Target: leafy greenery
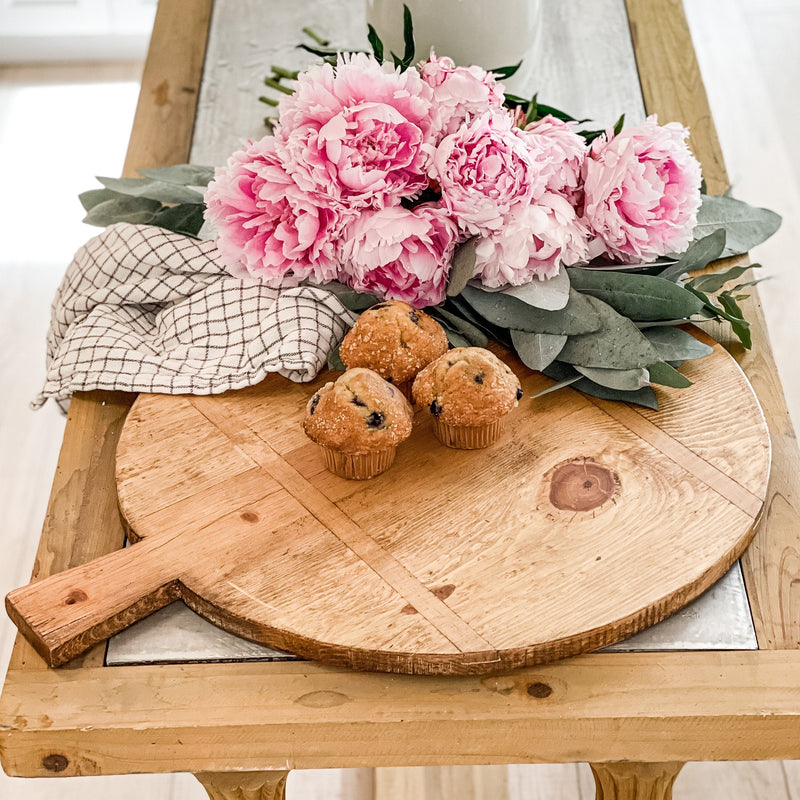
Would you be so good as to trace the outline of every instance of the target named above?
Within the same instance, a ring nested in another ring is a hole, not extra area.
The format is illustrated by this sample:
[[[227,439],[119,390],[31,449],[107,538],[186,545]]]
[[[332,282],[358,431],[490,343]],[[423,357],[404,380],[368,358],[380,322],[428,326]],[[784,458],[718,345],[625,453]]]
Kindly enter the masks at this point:
[[[720,228],[705,236],[694,240],[686,251],[680,257],[677,261],[658,273],[660,277],[668,280],[677,281],[686,273],[703,269],[710,263],[720,258],[725,249],[727,234],[725,228]]]
[[[531,369],[538,371],[542,371],[555,361],[569,338],[564,334],[553,334],[539,333],[516,330],[510,330],[511,340],[516,351],[523,363]]]
[[[696,238],[702,238],[720,229],[726,230],[726,246],[721,255],[725,257],[746,253],[754,247],[767,239],[777,231],[781,223],[781,216],[767,209],[753,207],[743,202],[726,195],[720,196],[703,195],[702,205],[699,211],[695,233]]]
[[[700,312],[704,304],[691,292],[675,283],[660,277],[623,272],[603,271],[579,268],[573,268],[569,270],[571,285],[576,289],[604,301],[621,314],[633,320],[656,320],[678,318],[688,318]]]
[[[476,239],[473,237],[457,247],[452,260],[450,273],[446,292],[448,296],[459,295],[473,276],[476,260]]]
[[[214,167],[184,164],[160,169],[140,169],[141,178],[115,178],[97,177],[104,188],[89,190],[78,196],[87,213],[83,221],[94,226],[104,227],[117,222],[153,225],[196,238],[203,224],[205,207],[203,193],[198,189],[206,186],[214,176]]]

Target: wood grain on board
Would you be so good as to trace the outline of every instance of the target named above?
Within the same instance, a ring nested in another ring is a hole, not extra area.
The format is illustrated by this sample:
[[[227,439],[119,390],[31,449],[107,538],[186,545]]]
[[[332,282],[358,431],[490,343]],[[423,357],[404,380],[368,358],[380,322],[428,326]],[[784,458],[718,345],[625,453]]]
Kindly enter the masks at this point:
[[[6,706],[25,716],[0,731],[5,772],[12,775],[53,776],[41,760],[47,755],[60,755],[61,775],[189,771],[250,771],[318,768],[460,764],[495,764],[622,761],[765,760],[798,757],[800,665],[793,651],[591,654],[495,677],[415,677],[339,670],[307,662],[271,663],[187,664],[172,667],[140,666],[8,673]]]
[[[522,380],[526,398],[509,417],[498,443],[479,451],[454,451],[435,440],[427,411],[417,412],[413,436],[401,445],[392,470],[370,481],[349,482],[324,470],[318,448],[304,435],[301,425],[307,400],[331,375],[304,386],[273,374],[256,387],[211,397],[140,396],[128,416],[116,451],[120,508],[140,542],[127,549],[11,593],[6,602],[13,619],[51,664],[61,664],[92,643],[180,596],[195,610],[234,633],[337,666],[417,674],[479,674],[541,663],[613,643],[672,613],[721,577],[745,547],[760,511],[769,471],[769,442],[761,411],[738,365],[719,345],[712,355],[689,367],[696,382],[691,391],[661,389],[663,409],[656,413],[588,398],[572,391],[530,399],[552,382],[504,354]],[[722,417],[701,413],[713,401],[722,405]]]
[[[753,346],[749,352],[743,349],[727,326],[714,326],[713,336],[728,348],[737,359],[750,380],[764,410],[769,427],[773,451],[771,476],[764,512],[752,543],[743,556],[742,565],[759,645],[763,648],[783,649],[800,647],[800,594],[796,588],[800,579],[800,454],[770,346],[766,322],[756,286],[742,305],[746,317],[751,323]],[[701,163],[710,194],[721,194],[729,188],[728,176],[680,0],[627,0],[632,36],[648,113],[657,113],[662,121],[677,120],[691,127],[691,146]],[[715,411],[724,410],[718,403],[713,405]]]

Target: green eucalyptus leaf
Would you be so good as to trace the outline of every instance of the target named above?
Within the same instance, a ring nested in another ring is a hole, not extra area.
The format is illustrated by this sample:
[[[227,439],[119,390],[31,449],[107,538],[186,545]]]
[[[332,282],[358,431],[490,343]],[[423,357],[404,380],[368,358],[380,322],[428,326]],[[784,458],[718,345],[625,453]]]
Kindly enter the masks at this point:
[[[688,332],[674,327],[655,327],[645,331],[645,335],[663,361],[681,361],[705,357],[713,352],[713,348],[698,340]]]
[[[578,373],[573,376],[563,380],[532,396],[533,400],[551,393],[570,386],[582,380],[582,376]]]
[[[757,285],[764,281],[770,280],[775,276],[767,276],[760,278],[756,279],[735,285],[731,291],[737,291]],[[759,264],[751,264],[750,267],[753,268],[759,268],[762,266]]]
[[[381,300],[377,297],[367,293],[360,293],[336,281],[318,285],[318,287],[330,292],[336,296],[345,308],[354,312],[361,312],[377,304]]]
[[[160,168],[139,169],[138,172],[145,177],[156,181],[183,186],[207,186],[214,177],[215,173],[215,167],[188,164],[181,164],[172,166]]]
[[[570,297],[570,281],[567,269],[562,269],[555,277],[542,281],[534,279],[525,284],[518,286],[511,286],[501,290],[504,294],[514,297],[536,308],[552,311],[560,310],[566,306]]]
[[[175,206],[163,207],[154,214],[151,224],[182,234],[196,237],[204,222],[204,212],[205,206],[201,204],[182,204]]]
[[[692,382],[670,365],[662,361],[651,364],[648,368],[651,383],[677,388],[686,388],[692,385]]]
[[[97,204],[90,209],[83,221],[89,224],[101,227],[105,227],[117,222],[126,222],[134,224],[150,224],[156,212],[161,208],[161,204],[157,201],[141,197],[132,197],[119,195],[114,198]]]
[[[85,191],[78,196],[83,208],[88,212],[97,205],[106,201],[118,198],[122,195],[118,193],[106,188],[94,189]]]
[[[611,389],[623,391],[636,391],[650,384],[648,371],[645,367],[626,370],[597,368],[573,365],[577,372],[599,385]]]
[[[516,298],[500,292],[486,292],[468,285],[460,294],[478,314],[494,325],[505,328],[540,333],[548,333],[574,335],[598,330],[602,326],[603,322],[590,297],[571,290],[569,300],[565,308],[555,311],[549,311],[535,308]]]
[[[725,229],[727,236],[723,257],[745,253],[767,239],[777,231],[781,223],[781,216],[769,210],[755,207],[729,197],[704,195],[694,231],[695,239],[702,238],[721,228]]]
[[[700,275],[689,282],[689,285],[704,292],[711,293],[718,291],[727,283],[740,277],[749,269],[753,266],[757,267],[759,265],[745,265],[743,266],[736,266],[720,272]]]
[[[446,328],[448,328],[461,335],[468,340],[470,346],[481,347],[486,347],[488,343],[488,339],[486,335],[480,328],[461,316],[446,310],[440,307],[426,309],[430,315],[443,323]]]
[[[558,356],[567,340],[567,335],[557,334],[533,333],[518,330],[510,330],[513,345],[518,355],[525,365],[534,370],[541,371],[551,364]]]
[[[581,268],[569,268],[569,273],[572,286],[579,291],[602,300],[624,316],[632,320],[654,320],[687,317],[700,312],[703,303],[692,293],[670,281],[657,276],[593,270]]]
[[[690,271],[703,269],[710,263],[720,258],[725,249],[727,234],[725,229],[721,228],[702,238],[695,240],[677,262],[660,272],[659,276],[667,280],[676,281],[684,274]]]
[[[752,346],[752,342],[749,322],[744,319],[744,316],[735,298],[726,291],[717,296],[727,315],[726,318],[730,322],[732,330],[738,337],[745,348],[749,350]]]
[[[476,260],[476,246],[477,240],[474,236],[457,247],[452,260],[450,273],[446,293],[449,298],[460,294],[469,281],[473,277]]]
[[[470,341],[462,334],[452,329],[448,326],[444,326],[446,336],[451,347],[470,347],[471,345]]]
[[[175,184],[152,180],[148,178],[122,178],[118,179],[98,176],[98,181],[108,189],[133,197],[142,197],[165,203],[184,203],[197,204],[205,202],[203,194],[195,190]]]
[[[655,410],[659,409],[656,395],[651,387],[644,387],[635,391],[628,391],[615,389],[598,384],[581,375],[571,366],[560,361],[556,361],[543,371],[547,377],[560,382],[556,387],[551,387],[550,391],[570,384],[576,390],[601,399],[633,403]]]
[[[493,325],[478,314],[461,296],[449,298],[445,301],[445,309],[471,323],[487,335],[487,337],[503,344],[510,348],[512,344],[508,330]]]
[[[575,384],[574,388],[586,394],[606,400],[625,402],[643,406],[654,410],[658,410],[657,396],[652,388],[648,386],[635,391],[627,391],[615,389],[597,384],[590,380],[585,379]]]
[[[734,333],[740,340],[745,349],[752,348],[752,343],[749,323],[743,317],[741,310],[735,300],[729,293],[724,292],[717,296],[723,308],[715,304],[707,294],[691,286],[686,287],[702,300],[704,305],[703,315],[709,319],[724,319],[729,322]]]
[[[570,336],[558,356],[559,361],[581,366],[624,370],[644,367],[658,359],[658,354],[648,340],[632,321],[621,315],[600,300],[589,296],[603,322],[603,326],[600,330],[580,335]]]
[[[336,371],[341,371],[343,372],[347,369],[341,359],[340,350],[341,343],[333,347],[329,353],[327,359],[327,365],[329,369]]]
[[[659,328],[667,326],[673,326],[684,325],[688,322],[684,317],[679,319],[652,321],[636,321],[635,324],[641,330],[646,330],[650,328]],[[706,310],[702,308],[698,315],[705,316],[706,314]]]

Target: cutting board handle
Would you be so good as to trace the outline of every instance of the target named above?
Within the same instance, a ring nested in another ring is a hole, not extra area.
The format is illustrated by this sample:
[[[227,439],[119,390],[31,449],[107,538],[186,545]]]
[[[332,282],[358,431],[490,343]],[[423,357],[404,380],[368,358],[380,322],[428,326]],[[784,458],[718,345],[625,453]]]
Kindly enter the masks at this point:
[[[96,644],[180,597],[181,585],[168,565],[170,560],[164,552],[176,540],[144,541],[10,592],[6,598],[6,608],[10,617],[25,637],[50,666],[59,666]]]

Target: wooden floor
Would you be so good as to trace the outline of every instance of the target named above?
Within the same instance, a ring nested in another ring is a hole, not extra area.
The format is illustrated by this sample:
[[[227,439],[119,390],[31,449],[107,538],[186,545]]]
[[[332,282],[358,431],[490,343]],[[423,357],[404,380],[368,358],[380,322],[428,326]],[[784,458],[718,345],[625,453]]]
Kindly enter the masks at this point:
[[[93,174],[118,175],[133,114],[140,65],[0,67],[0,158],[5,190],[0,195],[0,218],[3,232],[0,259],[0,380],[4,392],[0,414],[0,506],[3,510],[2,546],[6,557],[0,560],[0,590],[3,594],[28,580],[64,421],[52,404],[34,413],[27,406],[41,384],[49,303],[67,260],[92,230],[79,223],[82,213],[74,195],[91,186]],[[795,425],[800,425],[800,362],[795,353],[799,329],[800,283],[800,156],[795,141],[800,119],[797,97],[800,84],[800,0],[729,0],[723,6],[711,0],[684,0],[736,195],[752,203],[768,206],[784,214],[783,230],[753,254],[771,276],[762,291],[773,343]],[[586,764],[500,767],[308,772],[290,776],[289,800],[445,800],[589,800],[594,797],[593,780]],[[800,800],[800,762],[688,764],[675,784],[675,800]],[[9,800],[202,800],[203,788],[189,775],[30,780],[12,779],[0,774],[0,799]],[[4,616],[0,620],[0,673],[4,673],[15,631]]]

